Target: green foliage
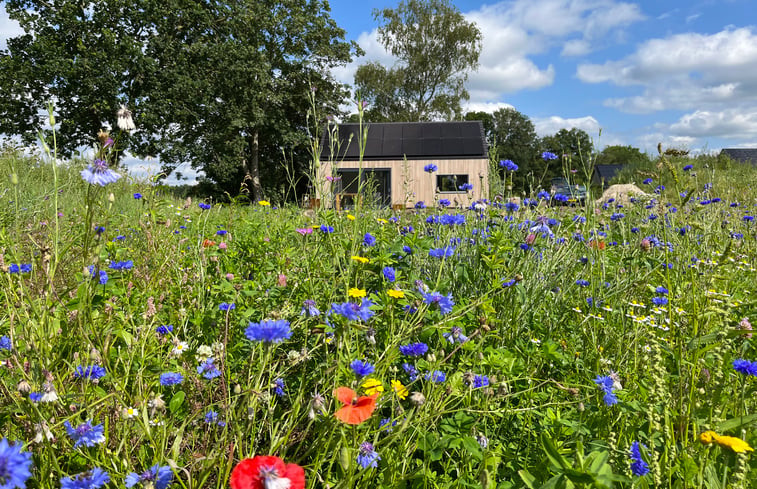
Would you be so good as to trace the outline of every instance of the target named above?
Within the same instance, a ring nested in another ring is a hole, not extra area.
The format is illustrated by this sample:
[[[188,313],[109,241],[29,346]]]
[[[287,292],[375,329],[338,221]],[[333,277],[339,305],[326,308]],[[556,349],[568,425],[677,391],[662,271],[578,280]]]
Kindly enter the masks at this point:
[[[540,142],[541,151],[549,151],[557,155],[558,159],[542,164],[548,179],[564,175],[564,165],[570,170],[575,170],[584,182],[591,176],[591,169],[594,157],[594,149],[591,137],[583,129],[573,128],[570,129],[560,129],[555,135],[543,137]]]
[[[283,0],[212,2],[125,0],[114,2],[61,3],[62,7],[51,7],[45,2],[12,1],[7,4],[10,17],[19,21],[26,34],[8,41],[8,51],[0,55],[0,129],[7,134],[21,134],[31,142],[41,124],[36,113],[49,100],[54,98],[63,121],[59,131],[61,154],[70,154],[82,145],[91,146],[100,127],[115,127],[117,106],[123,102],[133,108],[139,132],[119,139],[134,154],[159,156],[166,172],[187,161],[200,170],[222,190],[236,195],[243,183],[255,200],[262,198],[262,184],[279,191],[288,160],[291,173],[302,174],[308,167],[307,110],[313,90],[318,113],[336,113],[346,93],[330,76],[331,68],[349,61],[355,46],[343,40],[344,33],[328,15],[328,5],[320,0]]]
[[[646,153],[642,153],[638,148],[630,146],[613,145],[605,147],[596,157],[596,164],[613,165],[625,164],[644,165],[648,165],[651,161],[649,157]]]
[[[461,116],[461,101],[469,98],[465,85],[469,71],[477,67],[481,46],[481,33],[474,23],[466,21],[458,9],[447,0],[404,0],[394,9],[374,10],[374,18],[381,23],[378,29],[379,40],[398,61],[396,66],[388,68],[374,62],[359,66],[355,75],[355,87],[361,98],[370,104],[365,114],[366,120],[375,122],[394,121],[452,120]]]

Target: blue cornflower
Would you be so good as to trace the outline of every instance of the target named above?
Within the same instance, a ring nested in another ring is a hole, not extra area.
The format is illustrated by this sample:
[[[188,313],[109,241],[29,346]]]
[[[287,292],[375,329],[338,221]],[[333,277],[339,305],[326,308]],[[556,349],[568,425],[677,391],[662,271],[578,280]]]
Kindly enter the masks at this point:
[[[693,169],[693,165],[689,164],[683,167],[683,171],[688,171],[692,169]]]
[[[468,341],[468,337],[463,334],[463,329],[458,326],[453,326],[450,332],[444,333],[443,336],[446,339],[451,343],[463,343]]]
[[[429,380],[433,382],[440,383],[444,382],[446,380],[446,376],[443,372],[438,370],[434,370],[433,372],[427,372],[426,377],[425,375],[426,380]]]
[[[174,328],[173,327],[172,325],[161,325],[156,328],[156,332],[160,335],[166,335],[172,332]]]
[[[252,323],[251,321],[245,331],[245,336],[251,341],[270,343],[278,343],[290,338],[292,334],[290,327],[290,322],[286,320],[264,320],[258,323]]]
[[[630,451],[631,466],[631,470],[634,476],[643,476],[649,472],[649,468],[647,464],[643,459],[641,455],[640,446],[639,441],[633,441]]]
[[[113,269],[114,270],[128,270],[132,268],[133,268],[133,262],[132,260],[129,260],[125,261],[119,261],[111,262],[109,266],[109,268]]]
[[[449,199],[440,199],[438,203],[440,207],[445,208],[451,205],[451,203]]]
[[[414,357],[421,356],[425,354],[428,350],[428,345],[422,342],[418,342],[405,345],[400,345],[399,350],[402,355]]]
[[[433,164],[434,163],[430,163],[424,166],[424,171],[430,173],[436,172],[438,169],[437,165]]]
[[[575,281],[576,285],[583,287],[586,287],[590,285],[590,283],[588,280],[580,279]]]
[[[390,282],[395,282],[396,278],[395,268],[388,266],[383,268],[382,273],[385,279]]]
[[[489,380],[488,376],[484,375],[478,375],[478,374],[474,376],[473,381],[471,385],[474,388],[480,388],[489,386]]]
[[[667,295],[669,292],[670,291],[666,288],[662,286],[658,286],[655,290],[656,293],[662,295]]]
[[[320,315],[320,311],[317,309],[315,301],[311,299],[308,299],[304,301],[302,309],[300,315],[306,315],[309,317],[315,317]]]
[[[738,359],[733,361],[733,366],[736,371],[744,375],[753,376],[757,377],[757,362],[752,362],[748,360],[742,359]]]
[[[199,204],[198,202],[198,207],[203,210],[208,210],[212,208],[211,204],[200,202]]]
[[[464,191],[469,191],[473,190],[473,185],[469,183],[464,183],[459,186],[459,190]]]
[[[235,307],[235,303],[228,303],[224,302],[220,304],[219,305],[219,310],[222,311],[226,311],[235,310],[236,306]]]
[[[144,483],[147,482],[156,489],[165,489],[170,486],[173,478],[173,472],[169,466],[161,466],[157,464],[141,474],[129,473],[125,479],[125,487],[130,488],[139,483],[143,483],[144,488],[148,486]]]
[[[424,293],[423,296],[424,303],[430,306],[430,307],[436,305],[438,306],[442,315],[446,314],[452,311],[454,304],[451,293],[446,296],[438,292],[432,292],[430,293]]]
[[[659,194],[666,189],[665,188],[663,185],[659,185],[655,188],[654,192]]]
[[[74,377],[82,379],[85,378],[92,380],[96,380],[101,378],[106,375],[106,369],[98,365],[85,366],[79,365],[76,369],[74,373]]]
[[[106,285],[108,281],[108,277],[107,273],[103,270],[99,270],[93,265],[88,266],[88,273],[90,278],[94,278],[95,276],[99,276],[99,283],[102,285]]]
[[[105,442],[104,430],[103,423],[93,426],[91,419],[74,428],[67,419],[64,423],[64,426],[68,434],[74,442],[74,448],[77,448],[82,445],[88,447],[92,447],[98,444]]]
[[[43,396],[44,395],[40,392],[31,392],[29,395],[29,400],[32,402],[40,402]]]
[[[598,376],[594,381],[600,388],[604,393],[603,399],[606,405],[610,406],[616,404],[618,400],[614,393],[613,387],[615,382],[612,377],[608,375],[609,376]]]
[[[363,245],[367,247],[372,247],[376,245],[376,238],[369,233],[365,233],[363,240]]]
[[[286,395],[285,389],[286,387],[284,380],[280,378],[277,378],[274,382],[273,386],[275,394],[280,397],[285,397]]]
[[[748,215],[744,215],[742,218],[743,221],[746,222],[750,222],[754,221],[754,216]]]
[[[211,424],[216,422],[218,418],[218,413],[212,410],[210,410],[204,415],[204,419],[206,423]]]
[[[642,181],[644,182],[641,183],[649,185],[650,184],[654,181],[653,180],[652,178],[648,178]]]
[[[657,306],[667,305],[668,301],[667,297],[655,297],[652,299],[652,303]]]
[[[569,199],[569,197],[565,195],[560,193],[556,193],[553,197],[553,198],[555,201],[563,203],[568,201]]]
[[[224,236],[228,234],[228,231],[226,230],[221,229],[216,232],[216,235],[220,236]]]
[[[504,281],[502,282],[502,286],[503,288],[507,288],[512,286],[516,284],[518,282],[514,279],[510,279],[512,280]]]
[[[89,184],[94,185],[104,186],[108,184],[113,183],[120,179],[121,175],[108,168],[107,162],[101,159],[95,159],[94,162],[80,172],[83,179]]]
[[[542,200],[549,200],[551,197],[550,193],[546,191],[542,190],[537,193],[537,199]]]
[[[411,364],[407,363],[404,363],[401,365],[403,369],[409,377],[410,381],[415,381],[418,375],[418,372],[415,366]]]
[[[546,151],[542,153],[542,159],[545,161],[554,160],[558,158],[557,155],[551,152],[547,151]]]
[[[446,247],[435,249],[429,249],[429,256],[437,258],[443,258],[452,257],[455,252],[455,246],[446,246]]]
[[[423,201],[419,201],[414,205],[415,209],[425,209],[426,207],[425,202]]]
[[[134,199],[138,200],[142,198],[142,194],[140,193],[134,193],[133,196]]]
[[[403,251],[406,255],[410,255],[413,254],[413,250],[412,247],[405,245],[403,247]]]
[[[505,205],[505,209],[510,212],[514,212],[518,210],[519,209],[519,205],[517,203],[513,202],[507,202]]]
[[[329,234],[334,232],[334,228],[331,226],[325,225],[321,225],[319,228],[321,232],[326,233],[324,234]]]
[[[183,381],[183,376],[179,373],[167,372],[160,375],[159,381],[162,386],[171,386],[181,384]]]
[[[511,171],[513,172],[518,170],[518,166],[511,160],[507,159],[506,160],[502,160],[499,162],[499,166],[505,168],[506,171]]]
[[[611,216],[611,220],[614,221],[618,221],[624,218],[626,216],[622,213],[613,213]]]
[[[12,350],[12,344],[10,338],[4,335],[0,337],[0,350],[8,350],[8,351]]]
[[[390,418],[382,418],[380,421],[379,425],[379,429],[382,429],[387,432],[391,432],[393,431],[393,427],[397,425],[397,420],[392,421],[392,419]]]
[[[366,361],[365,362],[360,360],[355,360],[350,363],[350,367],[353,371],[358,377],[363,377],[369,375],[375,371],[375,367]]]
[[[11,263],[8,268],[8,272],[12,274],[15,274],[20,272],[20,268],[18,264]]]
[[[31,453],[27,452],[23,452],[23,445],[21,442],[9,443],[5,437],[0,440],[0,482],[3,489],[25,488],[26,484],[26,480],[31,477],[32,457]]]
[[[357,320],[368,321],[375,313],[368,308],[373,305],[370,299],[365,299],[359,304],[352,302],[347,302],[340,304],[332,303],[331,311],[344,317],[348,320]]]
[[[197,366],[197,373],[202,375],[204,378],[209,380],[220,376],[221,372],[214,363],[214,358],[209,358]]]
[[[60,479],[62,489],[99,489],[111,481],[108,473],[97,467],[89,471],[85,472],[69,477],[64,477]]]
[[[22,274],[25,273],[30,273],[32,270],[32,264],[20,264],[20,271]],[[746,216],[744,217],[748,217],[750,216]]]
[[[382,459],[375,450],[372,444],[367,442],[363,442],[360,446],[357,457],[357,461],[360,466],[364,469],[371,467],[377,467],[377,462]]]

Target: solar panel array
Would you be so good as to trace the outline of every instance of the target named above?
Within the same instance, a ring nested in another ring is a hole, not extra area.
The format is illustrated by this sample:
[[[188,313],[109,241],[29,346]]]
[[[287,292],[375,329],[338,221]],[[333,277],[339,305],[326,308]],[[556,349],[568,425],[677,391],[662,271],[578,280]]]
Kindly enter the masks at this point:
[[[458,122],[381,123],[365,123],[362,130],[367,131],[367,137],[363,159],[385,160],[400,159],[404,157],[410,159],[449,158],[487,158],[487,149],[482,123],[478,121],[462,121]],[[359,124],[341,124],[335,138],[339,142],[335,160],[359,160]],[[329,133],[324,137],[321,159],[326,160],[332,159],[330,141],[325,138],[334,137]]]

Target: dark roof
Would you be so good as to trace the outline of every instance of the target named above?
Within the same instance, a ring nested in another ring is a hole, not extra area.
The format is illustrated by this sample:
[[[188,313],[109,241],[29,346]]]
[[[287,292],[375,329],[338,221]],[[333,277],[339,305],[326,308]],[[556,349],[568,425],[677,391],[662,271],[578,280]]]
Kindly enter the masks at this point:
[[[457,121],[455,122],[412,122],[390,123],[364,123],[363,130],[368,132],[364,154],[364,160],[393,160],[406,158],[410,160],[484,158],[488,158],[488,151],[482,121]],[[322,142],[321,160],[359,160],[359,124],[340,124],[337,129],[339,145],[336,156],[332,158],[330,139],[332,133],[328,131]]]
[[[757,149],[743,148],[733,149],[735,148],[726,148],[722,149],[720,155],[725,155],[729,157],[734,160],[744,163],[748,162],[754,164],[752,165],[757,165]]]
[[[596,175],[600,180],[603,179],[608,182],[626,165],[620,164],[600,164],[595,166],[594,171]]]

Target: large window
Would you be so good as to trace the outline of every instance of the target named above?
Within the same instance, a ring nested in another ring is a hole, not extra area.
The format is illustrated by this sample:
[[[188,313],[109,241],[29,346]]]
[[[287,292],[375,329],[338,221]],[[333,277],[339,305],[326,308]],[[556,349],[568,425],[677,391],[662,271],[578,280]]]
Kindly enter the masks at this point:
[[[468,174],[446,175],[439,174],[437,178],[436,186],[438,191],[444,193],[466,193],[460,187],[469,183],[469,179]]]

